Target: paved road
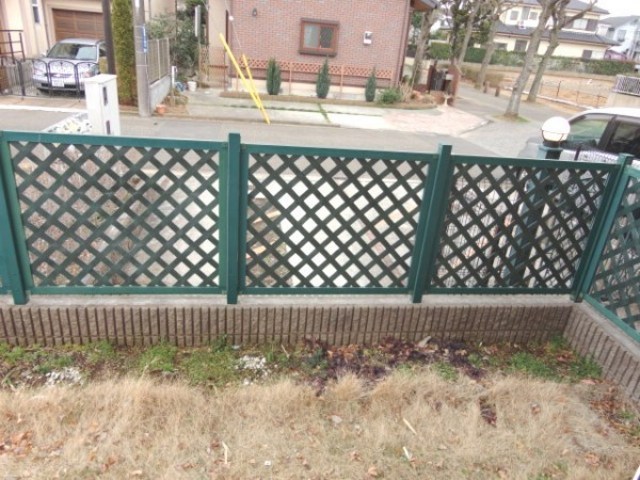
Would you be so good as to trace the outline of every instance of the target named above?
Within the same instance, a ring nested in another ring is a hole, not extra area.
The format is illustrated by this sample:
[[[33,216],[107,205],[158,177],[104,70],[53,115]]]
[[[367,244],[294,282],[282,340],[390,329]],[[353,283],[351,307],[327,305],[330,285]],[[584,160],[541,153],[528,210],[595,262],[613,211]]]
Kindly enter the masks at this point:
[[[460,129],[451,128],[455,135],[429,132],[376,130],[368,129],[309,125],[265,124],[254,122],[226,120],[159,117],[141,118],[135,115],[121,115],[122,135],[161,138],[180,138],[225,140],[230,132],[239,133],[244,141],[250,143],[334,147],[383,150],[432,152],[436,150],[439,144],[452,144],[454,153],[472,155],[484,155],[516,156],[528,138],[538,134],[541,122],[554,115],[567,115],[566,109],[561,109],[542,104],[522,104],[521,113],[525,120],[507,121],[500,117],[506,108],[507,92],[498,99],[490,94],[484,94],[466,85],[462,85],[455,108],[485,119],[484,125],[467,132],[460,134]],[[10,106],[2,106],[0,113],[0,129],[40,131],[66,118],[73,113],[84,109],[84,100],[68,99],[56,103],[56,108],[49,108],[36,105],[33,100],[26,99]],[[433,121],[436,125],[443,117],[433,116]]]
[[[483,127],[462,134],[460,138],[480,145],[494,153],[503,156],[512,157],[517,156],[527,139],[540,134],[540,128],[543,122],[550,117],[558,115],[568,117],[579,110],[562,105],[555,105],[544,103],[530,103],[523,101],[519,109],[520,119],[516,120],[507,120],[502,117],[508,104],[510,92],[502,92],[499,98],[490,93],[485,94],[468,85],[462,84],[456,103],[456,107],[470,113],[483,117],[487,122]]]

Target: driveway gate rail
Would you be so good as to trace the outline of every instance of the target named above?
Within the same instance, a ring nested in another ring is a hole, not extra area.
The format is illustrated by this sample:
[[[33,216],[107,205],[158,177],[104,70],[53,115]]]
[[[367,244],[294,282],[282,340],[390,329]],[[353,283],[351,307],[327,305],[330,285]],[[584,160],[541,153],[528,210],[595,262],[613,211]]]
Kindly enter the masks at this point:
[[[451,146],[442,146],[437,154],[241,144],[239,135],[233,134],[224,142],[1,132],[0,230],[5,233],[0,238],[0,291],[11,294],[16,304],[25,304],[31,294],[198,294],[225,295],[227,303],[234,305],[242,294],[406,294],[415,304],[430,293],[479,294],[570,294],[577,300],[586,299],[637,340],[640,319],[638,279],[640,243],[638,223],[640,173],[629,165],[630,157],[622,155],[618,164],[451,155]]]

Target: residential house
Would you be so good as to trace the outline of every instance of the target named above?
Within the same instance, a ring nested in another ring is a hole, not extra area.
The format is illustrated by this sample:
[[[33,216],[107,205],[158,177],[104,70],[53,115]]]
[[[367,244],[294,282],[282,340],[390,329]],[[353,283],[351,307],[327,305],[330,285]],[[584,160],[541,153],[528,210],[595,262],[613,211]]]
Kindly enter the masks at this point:
[[[101,0],[1,0],[0,5],[0,30],[14,30],[21,31],[24,57],[34,57],[46,51],[59,39],[75,37],[104,38],[104,32]],[[147,18],[160,13],[174,11],[175,0],[142,0],[144,4]],[[8,49],[6,44],[4,50]]]
[[[608,17],[601,20],[599,27],[599,33],[607,38],[620,44],[619,47],[614,47],[607,52],[608,56],[625,60],[629,60],[640,61],[640,16],[618,16],[616,17]]]
[[[614,40],[598,34],[598,24],[602,15],[608,14],[607,10],[594,6],[583,18],[576,20],[560,32],[559,37],[560,43],[555,51],[554,56],[581,58],[586,59],[603,59],[607,49],[618,43]],[[543,9],[537,0],[520,0],[513,3],[513,7],[506,11],[500,18],[501,23],[495,38],[498,47],[504,50],[526,52],[531,34],[538,22]],[[567,7],[567,14],[571,16],[588,8],[588,3],[578,0],[571,0]],[[547,48],[549,32],[545,31],[537,54],[543,54]]]
[[[283,81],[313,82],[320,65],[328,58],[334,84],[362,86],[375,66],[380,86],[396,85],[402,77],[412,7],[418,10],[434,8],[437,2],[431,0],[254,0],[212,0],[209,4],[209,66],[219,70],[230,67],[218,39],[221,32],[237,57],[243,54],[248,58],[255,77],[264,78],[268,59],[275,58],[281,66]]]

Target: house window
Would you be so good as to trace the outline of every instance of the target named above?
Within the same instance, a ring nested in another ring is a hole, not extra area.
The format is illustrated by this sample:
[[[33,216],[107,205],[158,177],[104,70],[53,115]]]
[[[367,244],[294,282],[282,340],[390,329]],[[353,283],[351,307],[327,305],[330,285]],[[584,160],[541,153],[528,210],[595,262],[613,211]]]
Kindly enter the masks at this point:
[[[518,20],[519,12],[518,10],[511,10],[509,19],[512,21],[516,21]]]
[[[527,48],[527,40],[516,40],[515,45],[514,51],[517,52],[525,52]]]
[[[496,50],[500,50],[505,51],[507,50],[507,45],[506,43],[496,42],[495,46],[496,48]]]
[[[621,42],[625,41],[626,35],[626,31],[624,30],[618,30],[616,37],[616,41]]]
[[[301,25],[300,53],[317,55],[334,56],[337,54],[337,50],[338,22],[325,21],[319,20],[303,19]]]
[[[582,55],[582,59],[591,59],[592,57],[593,51],[591,50],[583,50]]]
[[[597,30],[598,22],[598,21],[594,19],[591,19],[587,20],[587,25],[586,30],[591,32],[595,32]]]
[[[522,10],[522,14],[521,19],[524,21],[528,19],[531,9],[530,7],[524,7]]]
[[[588,21],[585,19],[578,19],[573,21],[570,27],[571,28],[581,30],[585,30],[587,29]]]
[[[533,21],[537,21],[539,13],[536,11],[532,11],[529,16],[529,19]]]
[[[34,23],[39,24],[40,22],[40,15],[39,11],[38,0],[33,0],[31,1],[33,14],[34,19]]]

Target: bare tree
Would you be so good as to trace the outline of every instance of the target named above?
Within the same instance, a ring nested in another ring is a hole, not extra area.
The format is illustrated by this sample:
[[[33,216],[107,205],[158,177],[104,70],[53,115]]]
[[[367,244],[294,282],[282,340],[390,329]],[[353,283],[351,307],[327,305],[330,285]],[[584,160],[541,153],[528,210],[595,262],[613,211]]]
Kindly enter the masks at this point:
[[[428,11],[421,12],[420,31],[417,43],[413,67],[410,80],[412,85],[419,84],[422,71],[422,66],[425,55],[428,53],[431,29],[439,14],[439,9],[432,9]]]
[[[593,9],[597,0],[590,0],[586,7],[579,12],[571,16],[567,16],[566,8],[569,2],[561,2],[554,7],[551,15],[552,23],[549,33],[549,44],[539,64],[527,98],[527,102],[535,102],[539,93],[543,76],[548,65],[549,61],[559,44],[559,34],[561,30],[574,21],[582,18]]]
[[[496,49],[496,45],[494,40],[500,23],[499,19],[502,14],[513,7],[513,3],[508,0],[490,0],[483,6],[490,11],[488,18],[490,26],[487,36],[487,40],[484,45],[485,53],[475,84],[475,88],[481,88],[485,81],[487,71],[492,57]]]
[[[457,58],[457,63],[460,64],[464,61],[470,40],[473,33],[476,22],[480,9],[484,2],[483,0],[468,0],[466,7],[468,11],[465,26],[465,31]]]
[[[521,101],[521,97],[527,82],[535,66],[535,59],[545,28],[555,6],[559,4],[566,4],[571,0],[538,0],[542,10],[537,25],[533,30],[531,34],[525,56],[523,68],[520,73],[514,84],[505,114],[506,117],[516,118],[519,113],[519,108]]]

